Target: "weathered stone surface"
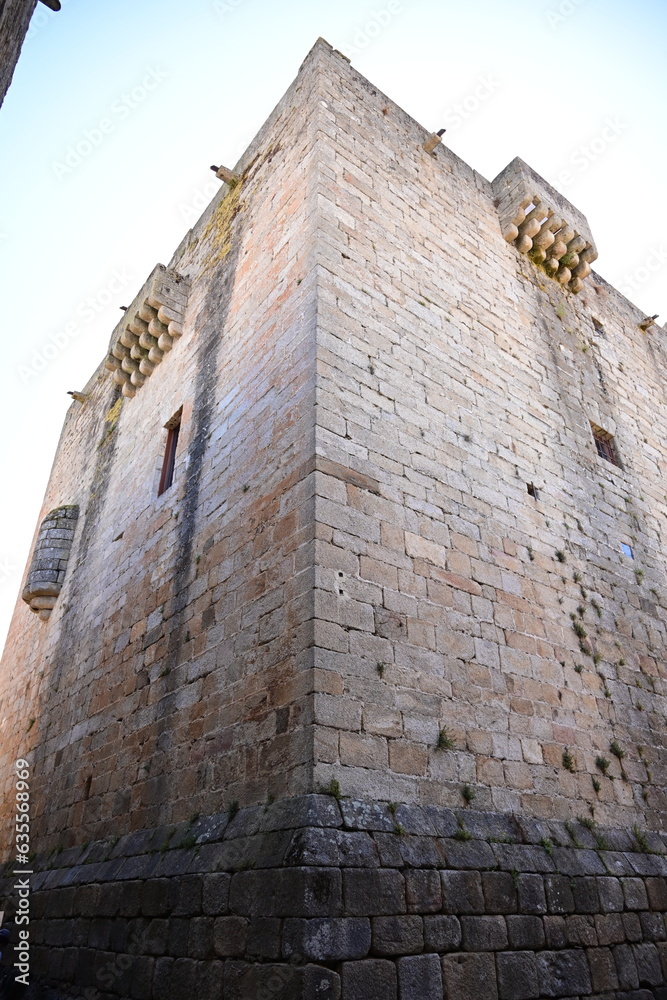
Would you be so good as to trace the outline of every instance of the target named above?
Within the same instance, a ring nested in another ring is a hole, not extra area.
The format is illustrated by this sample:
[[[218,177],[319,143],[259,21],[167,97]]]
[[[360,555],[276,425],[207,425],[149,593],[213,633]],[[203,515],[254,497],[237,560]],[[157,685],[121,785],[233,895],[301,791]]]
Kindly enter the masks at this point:
[[[327,869],[294,868],[282,871],[259,871],[240,872],[232,877],[230,892],[230,907],[234,913],[249,916],[320,916],[338,915],[342,908],[342,877],[339,869]]]
[[[530,914],[545,914],[547,911],[547,904],[543,878],[535,874],[521,874],[518,879],[518,908],[521,913]]]
[[[309,920],[289,918],[284,922],[282,941],[282,952],[284,958],[295,961],[307,960],[321,962],[344,961],[364,958],[368,955],[371,945],[371,921],[366,918],[351,918],[322,918]]]
[[[214,921],[213,938],[215,953],[219,958],[237,957],[241,958],[245,955],[248,943],[248,921],[245,917],[230,916],[226,917],[219,917]]]
[[[443,987],[441,961],[437,955],[421,955],[401,958],[397,962],[399,993],[399,1000],[442,1000],[443,994]]]
[[[396,955],[407,955],[421,952],[424,947],[424,938],[423,921],[420,916],[411,915],[392,917],[377,917],[372,919],[372,947],[374,954],[383,956]]]
[[[486,912],[490,914],[506,914],[515,913],[518,907],[517,890],[517,885],[511,873],[505,872],[483,872],[482,877],[482,886]]]
[[[500,953],[497,957],[497,970],[498,992],[500,1000],[532,1000],[539,995],[539,990],[536,957],[530,952],[518,952],[516,953]]]
[[[592,986],[594,993],[600,993],[617,990],[619,984],[615,964],[612,953],[609,948],[592,948],[587,951],[587,956],[591,973]]]
[[[555,914],[570,913],[574,911],[575,907],[571,884],[569,879],[562,875],[554,875],[545,877],[545,887],[549,912]]]
[[[443,899],[443,910],[448,913],[463,914],[482,914],[485,910],[485,906],[482,888],[481,875],[477,872],[458,872],[445,871],[441,872]]]
[[[584,953],[578,950],[565,950],[553,952],[542,952],[537,955],[538,978],[541,994],[546,997],[563,997],[591,993],[591,981],[589,968]]]
[[[602,877],[597,879],[597,886],[600,911],[604,913],[613,912],[621,912],[624,907],[624,896],[621,884],[618,879],[611,877]]]
[[[464,950],[478,952],[501,950],[508,946],[508,941],[506,923],[504,918],[500,916],[462,916],[461,920],[462,934],[462,942]]]
[[[647,892],[643,880],[639,878],[624,878],[620,880],[623,891],[626,909],[631,910],[643,910],[649,907]]]
[[[395,963],[390,961],[377,959],[370,959],[365,961],[355,962],[347,962],[342,965],[341,980],[343,997],[347,1000],[398,1000],[397,983],[397,971]]]
[[[425,950],[442,953],[450,951],[456,951],[460,949],[462,935],[460,922],[457,917],[448,915],[426,915],[424,919],[424,934]]]
[[[509,946],[516,949],[537,950],[545,946],[545,934],[543,921],[538,916],[520,915],[511,915],[506,918]]]
[[[405,884],[407,908],[409,913],[431,913],[440,911],[442,907],[442,888],[440,872],[431,870],[413,871],[407,870],[405,874]]]
[[[442,969],[445,988],[445,996],[454,1000],[478,1000],[482,997],[489,1000],[498,1000],[498,993],[495,960],[492,954],[464,954],[445,955],[442,960]]]

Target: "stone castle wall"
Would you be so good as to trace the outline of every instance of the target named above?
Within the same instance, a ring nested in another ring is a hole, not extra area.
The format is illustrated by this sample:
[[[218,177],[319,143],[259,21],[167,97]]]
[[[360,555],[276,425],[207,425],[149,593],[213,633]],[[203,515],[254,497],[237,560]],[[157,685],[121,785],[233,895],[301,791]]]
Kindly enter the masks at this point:
[[[371,490],[318,475],[317,518],[316,665],[328,679],[328,691],[316,694],[316,777],[323,786],[334,776],[345,793],[388,799],[459,805],[463,786],[470,786],[480,807],[564,818],[590,808],[602,822],[640,822],[661,830],[665,820],[665,490],[664,330],[638,328],[645,316],[594,273],[575,296],[502,239],[498,211],[507,171],[492,185],[441,145],[431,157],[422,150],[423,130],[339,59],[327,66],[327,124],[320,181],[321,264],[319,272],[317,453],[373,477]],[[590,423],[614,436],[622,468],[597,456]],[[443,727],[457,744],[455,753],[435,750]],[[553,192],[554,203],[565,215],[568,203]],[[605,775],[595,763],[598,756],[611,762]],[[622,542],[634,549],[634,561],[623,556]],[[568,213],[581,229],[580,212]]]
[[[41,516],[63,505],[78,504],[81,511],[62,588],[48,622],[42,622],[19,600],[3,661],[3,713],[0,721],[2,786],[11,798],[13,759],[34,754],[34,836],[47,848],[102,837],[111,829],[136,829],[217,810],[233,799],[257,800],[310,790],[313,742],[307,728],[312,656],[315,303],[314,266],[314,191],[310,178],[316,125],[301,113],[300,102],[312,103],[318,83],[316,59],[303,71],[239,166],[240,182],[222,192],[178,250],[170,266],[192,281],[182,333],[151,378],[130,399],[122,397],[110,371],[101,367],[69,410]],[[183,407],[173,488],[156,496],[168,421]]]
[[[465,810],[456,812],[435,806],[396,806],[311,795],[151,830],[63,851],[33,878],[34,961],[44,979],[59,985],[58,996],[160,1000],[190,995],[202,1000],[474,1000],[533,1000],[539,996],[600,1000],[665,1000],[667,960],[665,839],[652,834],[642,845],[625,832]]]

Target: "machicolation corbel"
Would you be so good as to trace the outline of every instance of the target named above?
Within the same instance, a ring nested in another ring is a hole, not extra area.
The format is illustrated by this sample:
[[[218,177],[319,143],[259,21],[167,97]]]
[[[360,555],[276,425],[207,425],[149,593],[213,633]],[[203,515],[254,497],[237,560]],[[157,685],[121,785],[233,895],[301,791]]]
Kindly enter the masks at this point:
[[[580,212],[521,160],[517,158],[493,181],[503,238],[514,245],[520,253],[526,255],[549,276],[575,294],[580,292],[586,279],[591,272],[591,264],[599,257],[586,220]]]
[[[181,337],[190,284],[186,278],[177,272],[158,264],[113,332],[105,367],[113,372],[114,379],[122,388],[123,395],[131,398],[161,362],[167,352],[171,350],[175,338]]]

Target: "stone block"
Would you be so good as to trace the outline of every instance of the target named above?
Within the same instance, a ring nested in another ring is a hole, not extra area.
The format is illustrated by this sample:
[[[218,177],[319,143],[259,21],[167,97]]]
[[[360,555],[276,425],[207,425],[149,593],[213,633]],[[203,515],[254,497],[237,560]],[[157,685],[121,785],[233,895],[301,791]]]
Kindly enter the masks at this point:
[[[621,918],[623,925],[625,940],[630,943],[637,942],[642,939],[642,927],[640,919],[641,913],[633,911],[621,914]]]
[[[180,958],[175,960],[169,975],[169,990],[168,994],[169,1000],[178,1000],[183,997],[194,996],[197,986],[198,963],[191,959],[187,958]]]
[[[577,946],[588,947],[594,947],[599,944],[593,916],[586,914],[574,914],[566,916],[566,934],[568,944]]]
[[[342,996],[347,1000],[398,1000],[398,985],[396,964],[390,961],[378,959],[368,959],[363,961],[342,963],[341,972]]]
[[[400,843],[401,838],[396,832],[389,834],[379,832],[374,835],[374,839],[380,862],[383,867],[394,868],[402,868],[404,863]]]
[[[379,863],[378,853],[374,841],[368,833],[362,832],[350,832],[338,830],[336,834],[338,849],[338,864],[344,867],[377,867]]]
[[[507,948],[508,944],[507,928],[505,920],[502,916],[462,916],[461,920],[462,936],[462,946],[465,951],[481,952],[501,950]]]
[[[432,913],[439,912],[442,908],[442,888],[440,872],[432,870],[406,870],[405,875],[405,886],[407,907],[408,913]]]
[[[659,912],[649,911],[639,913],[641,929],[641,935],[644,940],[656,942],[665,940],[667,937],[664,918],[663,914]]]
[[[631,990],[638,989],[639,985],[639,979],[633,950],[630,945],[622,943],[617,945],[613,948],[613,954],[619,982],[620,989]]]
[[[639,983],[642,988],[664,985],[660,958],[655,944],[648,942],[634,944],[632,947]]]
[[[621,914],[617,913],[604,914],[596,915],[594,919],[599,943],[602,947],[621,943],[625,940],[625,932],[622,919]]]
[[[255,1000],[265,995],[272,1000],[306,1000],[304,993],[304,969],[284,964],[250,964],[238,961],[225,961],[223,996],[226,1000]],[[336,975],[328,970],[322,970],[324,974]],[[326,997],[326,988],[319,994]]]
[[[600,909],[600,904],[597,886],[597,879],[593,877],[581,877],[572,879],[572,890],[574,899],[575,913],[598,913]]]
[[[282,922],[279,918],[268,918],[256,917],[249,921],[246,949],[249,957],[267,960],[278,960],[281,954]]]
[[[496,956],[497,968],[497,979],[499,1000],[531,1000],[539,996],[539,989],[536,958],[530,951],[511,953],[500,953]]]
[[[445,856],[447,867],[454,870],[472,870],[476,871],[493,868],[496,863],[496,859],[488,843],[471,840],[467,841],[451,839],[441,839],[440,844]]]
[[[444,863],[444,857],[438,849],[438,842],[432,837],[404,835],[398,838],[397,845],[401,853],[402,865],[413,868],[441,867]]]
[[[584,952],[579,950],[565,950],[540,952],[537,956],[538,977],[541,995],[547,997],[564,997],[591,993],[591,980],[589,968]]]
[[[207,874],[203,876],[202,899],[202,912],[206,915],[217,916],[229,913],[229,894],[231,882],[231,874]]]
[[[545,934],[543,921],[539,916],[529,915],[509,915],[506,919],[509,944],[509,948],[524,950],[537,950],[545,947]]]
[[[197,975],[196,1000],[219,1000],[223,994],[224,972],[224,965],[223,961],[212,960],[204,962],[199,962],[198,965]]]
[[[645,880],[645,886],[647,893],[650,909],[667,913],[667,879],[662,876],[657,877],[650,877]]]
[[[546,892],[548,909],[550,914],[562,914],[574,912],[575,907],[574,903],[574,899],[569,879],[562,875],[554,874],[545,876],[545,888]]]
[[[615,964],[611,950],[607,948],[591,948],[586,952],[591,974],[592,988],[595,993],[603,993],[607,991],[615,991],[618,987],[618,977]]]
[[[372,919],[372,949],[374,954],[383,956],[398,955],[408,955],[422,952],[424,947],[423,917],[412,915],[391,917],[377,917]]]
[[[440,958],[436,955],[420,955],[400,958],[397,963],[399,995],[399,1000],[443,1000],[443,987],[441,963]]]
[[[172,969],[175,963],[175,959],[168,957],[160,957],[155,960],[154,965],[152,988],[152,994],[154,997],[167,998],[170,996],[170,986]]]
[[[460,950],[462,936],[460,921],[455,915],[426,915],[424,919],[424,934],[425,950],[442,953]]]
[[[317,998],[317,1000],[341,1000],[342,993],[340,975],[335,971],[314,965],[307,965],[303,971],[303,980],[302,993],[299,1000],[310,1000],[310,998]]]
[[[216,918],[213,924],[213,945],[216,955],[221,958],[243,957],[247,951],[249,922],[247,918],[238,916],[225,916]]]
[[[621,912],[624,908],[624,897],[622,888],[618,879],[613,877],[599,877],[597,880],[597,886],[599,902],[599,908],[602,913],[617,912]]]
[[[342,880],[340,870],[331,868],[292,868],[280,870],[242,871],[232,876],[230,892],[230,909],[237,914],[247,916],[338,916],[342,909]]]
[[[351,799],[340,799],[339,806],[345,826],[352,830],[359,830],[392,832],[395,824],[394,818],[384,804]]]
[[[197,875],[175,877],[177,878],[170,880],[169,907],[172,916],[198,916],[202,911],[202,878]]]
[[[402,914],[406,912],[406,895],[405,880],[401,872],[390,870],[344,870],[343,875],[343,886],[345,913],[350,916],[377,916]]]
[[[649,906],[647,893],[643,878],[621,878],[620,882],[623,890],[626,909],[635,911],[648,909]]]
[[[442,969],[446,1000],[494,1000],[498,1000],[498,993],[495,958],[493,954],[458,953],[442,957]]]
[[[538,874],[520,874],[518,880],[518,908],[520,913],[540,915],[547,913],[546,896],[543,877]]]
[[[482,886],[485,905],[485,912],[489,914],[509,914],[516,913],[518,906],[517,886],[511,872],[483,872],[482,877]]]
[[[343,918],[323,918],[309,919],[289,918],[284,921],[282,940],[282,956],[292,961],[303,962],[304,959],[315,962],[351,961],[364,958],[368,955],[371,945],[371,923],[368,918],[347,917]]]
[[[475,872],[441,871],[444,912],[454,914],[484,914],[485,906],[480,872]]]
[[[170,912],[170,880],[166,879],[150,879],[143,884],[141,896],[141,911],[144,916],[151,917],[158,917],[163,916]]]
[[[130,980],[130,993],[132,1000],[151,1000],[152,994],[152,985],[155,959],[145,956],[133,956]]]

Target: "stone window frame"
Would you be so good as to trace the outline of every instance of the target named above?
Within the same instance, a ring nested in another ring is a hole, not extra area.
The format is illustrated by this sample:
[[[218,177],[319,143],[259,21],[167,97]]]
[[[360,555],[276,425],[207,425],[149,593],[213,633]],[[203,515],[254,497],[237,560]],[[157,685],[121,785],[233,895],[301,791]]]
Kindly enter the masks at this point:
[[[178,455],[178,448],[182,424],[183,404],[163,426],[162,444],[158,468],[159,474],[157,481],[157,498],[160,498],[171,489],[175,481]]]
[[[603,459],[621,470],[623,468],[614,436],[590,420],[590,426],[598,457]]]

